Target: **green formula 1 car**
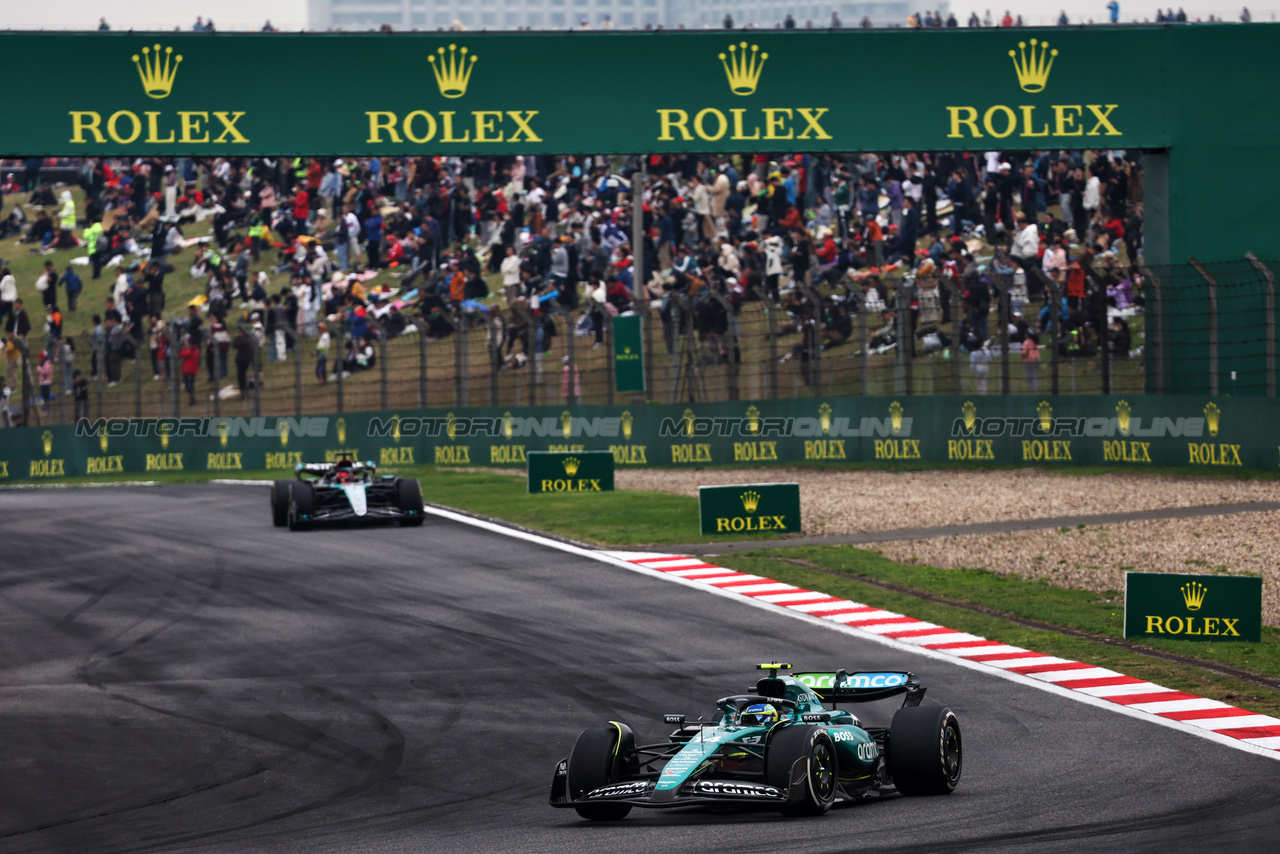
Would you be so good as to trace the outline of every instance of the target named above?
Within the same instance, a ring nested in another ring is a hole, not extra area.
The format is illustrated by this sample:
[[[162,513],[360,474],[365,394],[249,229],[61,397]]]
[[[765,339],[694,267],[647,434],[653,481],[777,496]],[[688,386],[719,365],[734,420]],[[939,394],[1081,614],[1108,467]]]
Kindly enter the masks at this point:
[[[689,722],[685,715],[665,715],[665,723],[677,726],[665,743],[638,745],[630,727],[617,721],[582,731],[569,756],[558,764],[552,782],[550,806],[575,809],[584,818],[599,821],[620,820],[635,806],[652,808],[735,805],[779,811],[788,816],[819,816],[835,805],[891,794],[918,795],[949,794],[961,777],[963,755],[960,728],[955,714],[945,707],[920,705],[926,690],[913,674],[900,672],[814,672],[787,674],[791,664],[759,664],[758,669],[772,672],[758,681],[753,692],[719,698],[713,720]],[[840,703],[862,703],[900,696],[905,698],[887,728],[864,726],[853,712],[835,707]]]

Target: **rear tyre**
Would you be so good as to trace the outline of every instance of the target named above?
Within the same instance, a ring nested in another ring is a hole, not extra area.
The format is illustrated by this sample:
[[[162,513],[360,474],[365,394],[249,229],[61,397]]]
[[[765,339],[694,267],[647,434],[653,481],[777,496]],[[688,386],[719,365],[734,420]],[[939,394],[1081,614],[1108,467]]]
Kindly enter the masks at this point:
[[[838,767],[834,745],[828,733],[821,727],[792,725],[779,730],[770,740],[765,754],[765,782],[785,793],[790,785],[792,769],[797,760],[805,760],[805,776],[803,797],[799,801],[791,800],[782,810],[783,814],[790,817],[821,815],[830,809],[836,798]]]
[[[315,503],[314,488],[309,484],[298,481],[290,484],[290,499],[288,515],[288,525],[291,531],[305,531],[311,529]]]
[[[888,770],[895,786],[901,794],[920,796],[949,794],[954,790],[961,776],[963,761],[962,743],[958,719],[949,708],[935,706],[919,706],[900,709],[895,714],[890,727],[888,746]]]
[[[270,499],[273,525],[277,527],[285,527],[288,522],[290,487],[294,481],[286,480],[275,480],[272,486]]]
[[[399,509],[404,513],[409,514],[399,519],[399,524],[403,527],[414,527],[421,526],[424,522],[424,515],[422,494],[419,480],[415,478],[411,479],[406,478],[398,481],[396,485]]]
[[[568,796],[575,800],[598,788],[619,781],[621,770],[619,743],[620,731],[613,726],[587,728],[579,736],[568,759],[566,789]],[[576,806],[576,810],[581,817],[594,821],[617,821],[628,815],[632,808],[630,804],[615,804],[604,803],[587,806]]]

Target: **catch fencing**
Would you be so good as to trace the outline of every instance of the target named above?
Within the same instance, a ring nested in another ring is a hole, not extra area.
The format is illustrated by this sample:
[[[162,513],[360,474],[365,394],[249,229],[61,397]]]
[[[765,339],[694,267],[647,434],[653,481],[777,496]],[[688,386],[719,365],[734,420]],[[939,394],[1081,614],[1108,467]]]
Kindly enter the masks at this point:
[[[79,418],[267,416],[486,406],[723,402],[868,396],[989,395],[1189,394],[1275,397],[1275,264],[1250,257],[1234,262],[1118,270],[1101,261],[1085,269],[1083,297],[1035,260],[1016,273],[983,270],[976,281],[936,277],[827,277],[818,269],[809,284],[723,294],[706,287],[655,294],[642,308],[646,391],[617,392],[612,357],[615,307],[584,296],[577,306],[545,299],[536,311],[519,301],[509,307],[475,304],[368,320],[368,333],[356,340],[351,324],[333,323],[323,372],[319,372],[316,330],[283,324],[271,338],[232,312],[225,333],[202,336],[197,374],[182,377],[184,327],[174,320],[135,339],[122,330],[58,340],[51,334],[16,340],[5,368],[10,394],[2,424],[65,425]],[[41,350],[54,366],[48,389],[39,383]],[[72,374],[78,369],[85,380],[77,390]]]

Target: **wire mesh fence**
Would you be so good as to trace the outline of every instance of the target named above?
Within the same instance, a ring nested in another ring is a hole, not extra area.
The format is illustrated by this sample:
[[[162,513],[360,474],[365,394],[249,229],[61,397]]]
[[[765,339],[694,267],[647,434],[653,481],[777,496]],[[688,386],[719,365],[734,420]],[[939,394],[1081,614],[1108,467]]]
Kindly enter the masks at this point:
[[[646,400],[666,403],[860,395],[1186,393],[1275,396],[1274,265],[1251,257],[1238,261],[1120,270],[1100,262],[1059,279],[1033,258],[1014,271],[970,270],[951,278],[928,269],[896,278],[868,276],[784,287],[776,294],[702,288],[656,294],[639,306],[643,324]],[[631,403],[637,394],[616,391],[612,360],[615,306],[588,298],[575,307],[545,297],[541,302],[437,307],[422,315],[411,308],[326,330],[280,327],[272,334],[231,315],[196,339],[176,320],[141,333],[118,326],[71,338],[10,338],[5,350],[10,423],[58,424],[84,417],[270,416],[402,408]]]

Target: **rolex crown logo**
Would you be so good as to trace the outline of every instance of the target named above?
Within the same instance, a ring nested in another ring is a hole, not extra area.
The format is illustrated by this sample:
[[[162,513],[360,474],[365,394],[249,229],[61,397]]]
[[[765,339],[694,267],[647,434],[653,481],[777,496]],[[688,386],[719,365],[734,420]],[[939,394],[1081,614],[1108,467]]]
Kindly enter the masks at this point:
[[[1188,610],[1193,611],[1199,610],[1202,606],[1208,589],[1203,585],[1197,582],[1191,582],[1182,586],[1181,589],[1185,604]]]
[[[1131,407],[1125,400],[1121,400],[1116,406],[1119,433],[1126,436],[1129,435],[1131,419]]]
[[[564,438],[570,438],[572,431],[572,416],[570,412],[566,410],[561,413],[560,420],[562,433]]]
[[[1057,49],[1049,50],[1048,42],[1040,42],[1033,38],[1030,42],[1030,53],[1028,57],[1027,42],[1019,42],[1019,51],[1012,50],[1008,52],[1013,61],[1020,87],[1026,92],[1037,93],[1045,89],[1053,62],[1059,52]]]
[[[99,441],[101,452],[104,453],[108,450],[109,440],[108,435],[104,429],[99,435]]]
[[[822,432],[825,436],[830,432],[832,409],[830,405],[824,402],[819,408],[819,418]]]
[[[579,459],[575,457],[567,457],[562,462],[564,470],[567,476],[572,477],[576,475],[581,463]]]
[[[686,409],[682,414],[682,419],[684,423],[686,435],[690,436],[694,435],[695,423],[695,413],[690,409]]]
[[[624,438],[629,442],[632,435],[634,417],[628,409],[621,414],[621,422]]]
[[[47,456],[52,452],[53,436],[51,431],[47,430],[42,433],[42,442],[44,454]]]
[[[281,447],[287,447],[289,436],[289,426],[287,421],[280,419],[278,431],[281,444]]]
[[[400,416],[397,414],[392,416],[392,436],[394,441],[398,443],[401,438],[401,421]]]
[[[761,426],[759,409],[756,406],[752,405],[746,410],[747,426],[748,432],[754,435],[758,433]]]
[[[457,431],[456,424],[456,419],[454,413],[448,412],[446,415],[446,431],[447,437],[451,440],[455,440]]]
[[[474,65],[478,58],[475,54],[468,55],[468,48],[464,47],[460,49],[454,44],[449,44],[447,55],[444,47],[437,48],[437,55],[428,56],[441,95],[447,98],[459,98],[465,94]]]
[[[737,95],[746,96],[753,94],[757,87],[768,53],[759,51],[758,45],[751,45],[749,52],[747,42],[743,41],[736,45],[729,45],[727,55],[723,53],[717,54],[723,66],[732,92]]]
[[[346,423],[344,418],[339,417],[336,423],[336,427],[339,444],[344,446],[346,443]]]
[[[223,420],[218,423],[217,430],[219,435],[220,445],[225,448],[228,444],[229,426],[226,420]],[[340,419],[340,432],[343,432],[343,426]]]
[[[1220,408],[1215,404],[1211,402],[1205,406],[1203,410],[1207,420],[1208,429],[1211,436],[1217,436],[1219,431],[1220,415]]]
[[[152,54],[152,48],[143,47],[141,56],[134,54],[132,59],[138,71],[144,89],[148,97],[155,99],[162,99],[168,96],[171,92],[179,65],[183,58],[180,54],[174,56],[172,47],[165,48],[162,55],[161,46],[157,43]]]
[[[502,414],[502,428],[504,437],[509,440],[513,437],[513,417],[509,411]]]
[[[162,449],[167,449],[169,445],[170,441],[171,430],[166,425],[162,425],[158,432]]]
[[[964,425],[966,432],[973,433],[976,422],[976,405],[971,401],[966,401],[962,406],[962,413]]]
[[[747,513],[755,513],[759,505],[760,499],[760,495],[753,490],[749,490],[741,494],[740,499],[743,503],[744,509]]]
[[[903,407],[899,402],[893,401],[889,406],[889,410],[892,432],[896,435],[900,433],[902,428]]]
[[[1053,409],[1051,404],[1046,401],[1041,401],[1037,406],[1037,413],[1039,421],[1039,426],[1042,433],[1048,433],[1052,430],[1053,422]]]

